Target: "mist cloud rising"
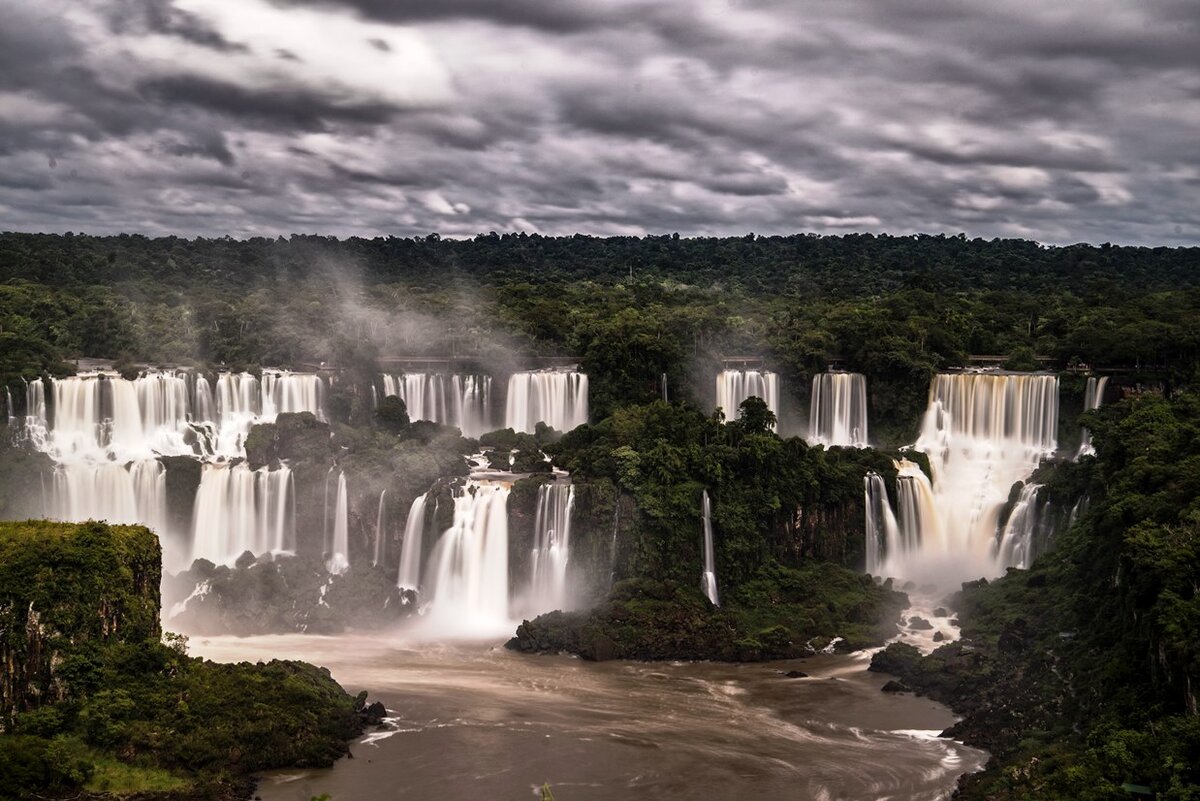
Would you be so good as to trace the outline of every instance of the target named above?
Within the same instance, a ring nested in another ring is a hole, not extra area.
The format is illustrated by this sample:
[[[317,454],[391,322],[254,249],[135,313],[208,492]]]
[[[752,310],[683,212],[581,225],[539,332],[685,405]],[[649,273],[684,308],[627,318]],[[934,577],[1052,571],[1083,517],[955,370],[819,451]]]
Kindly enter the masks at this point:
[[[314,231],[338,235],[472,235],[488,231],[726,234],[861,230],[1029,237],[1056,244],[1079,241],[1163,244],[1200,243],[1200,148],[1200,21],[1190,0],[1065,2],[910,0],[757,0],[580,2],[573,0],[59,0],[0,2],[0,229],[258,236]]]

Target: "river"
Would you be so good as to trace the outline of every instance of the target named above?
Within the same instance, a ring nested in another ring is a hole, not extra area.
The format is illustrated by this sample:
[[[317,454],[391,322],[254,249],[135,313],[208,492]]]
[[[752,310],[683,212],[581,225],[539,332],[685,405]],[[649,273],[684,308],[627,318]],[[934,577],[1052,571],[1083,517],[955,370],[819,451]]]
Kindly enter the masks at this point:
[[[532,799],[547,782],[557,801],[593,801],[625,798],[664,801],[759,798],[823,801],[877,799],[911,800],[948,798],[959,775],[982,768],[987,754],[935,735],[956,720],[947,708],[921,697],[881,693],[886,676],[865,671],[868,655],[823,655],[800,661],[746,664],[589,662],[566,656],[523,656],[493,644],[410,644],[370,635],[328,637],[282,635],[246,638],[210,637],[193,639],[191,653],[219,661],[301,659],[325,666],[351,693],[365,688],[390,711],[386,724],[352,744],[353,759],[343,759],[330,769],[266,773],[257,792],[264,801],[306,801],[325,792],[335,801]],[[809,674],[805,679],[784,676],[791,669]]]

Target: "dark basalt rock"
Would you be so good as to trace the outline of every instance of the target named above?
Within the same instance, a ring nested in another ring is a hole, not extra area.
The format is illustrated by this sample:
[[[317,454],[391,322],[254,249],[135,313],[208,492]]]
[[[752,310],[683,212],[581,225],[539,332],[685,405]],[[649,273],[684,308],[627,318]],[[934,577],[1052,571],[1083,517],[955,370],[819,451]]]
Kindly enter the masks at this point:
[[[933,625],[928,621],[918,616],[914,616],[908,620],[908,627],[914,630],[929,630],[933,628]]]
[[[890,680],[880,689],[886,693],[910,693],[914,691],[906,684],[898,680]]]
[[[807,678],[808,674],[798,670],[791,670],[784,673],[783,675],[788,678]]]
[[[932,638],[934,642],[941,642],[945,640],[945,636],[940,630],[934,634]]]
[[[948,616],[948,611],[945,607],[939,606],[933,610],[932,614],[936,617],[943,618]]]

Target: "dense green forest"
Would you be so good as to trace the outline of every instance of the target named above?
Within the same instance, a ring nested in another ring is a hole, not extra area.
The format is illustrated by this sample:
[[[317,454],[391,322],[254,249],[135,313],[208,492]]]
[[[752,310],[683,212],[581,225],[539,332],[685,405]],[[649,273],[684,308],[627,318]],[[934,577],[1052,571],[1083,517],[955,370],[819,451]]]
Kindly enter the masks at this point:
[[[1054,249],[1023,240],[976,240],[939,236],[747,237],[726,239],[549,237],[487,234],[469,240],[384,238],[339,240],[316,236],[247,240],[9,234],[0,236],[0,382],[66,369],[62,360],[85,356],[154,363],[221,363],[231,365],[355,364],[379,356],[458,355],[498,370],[533,355],[574,355],[592,378],[592,412],[597,421],[622,403],[644,403],[658,397],[663,373],[675,394],[710,403],[712,373],[722,356],[755,356],[780,373],[790,399],[781,412],[785,427],[803,418],[810,375],[832,364],[867,374],[878,436],[897,445],[909,439],[931,373],[979,354],[1005,356],[1013,367],[1034,367],[1036,354],[1058,368],[1079,363],[1131,369],[1151,381],[1190,380],[1200,360],[1200,250],[1079,245]]]

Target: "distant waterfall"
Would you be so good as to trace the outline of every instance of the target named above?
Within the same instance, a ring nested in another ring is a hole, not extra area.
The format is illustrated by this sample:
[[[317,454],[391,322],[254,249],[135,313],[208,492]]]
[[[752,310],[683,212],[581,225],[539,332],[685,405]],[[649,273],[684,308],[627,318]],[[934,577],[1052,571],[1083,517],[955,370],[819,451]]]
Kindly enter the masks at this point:
[[[80,522],[91,519],[105,520],[114,524],[142,524],[160,533],[165,530],[166,513],[165,500],[165,471],[155,459],[133,461],[127,465],[112,463],[97,465],[64,463],[56,466],[54,475],[52,513],[55,518],[69,522]]]
[[[6,422],[8,430],[10,434],[15,430],[16,422],[16,418],[11,391],[6,385],[5,390],[5,396]]]
[[[884,555],[892,552],[899,547],[900,537],[898,524],[889,502],[884,479],[879,473],[871,472],[864,477],[866,525],[865,569],[868,574],[878,575],[884,563]]]
[[[810,440],[829,446],[868,447],[868,428],[866,382],[864,375],[854,373],[821,373],[813,377],[810,408]]]
[[[384,396],[396,396],[403,400],[411,420],[425,420],[460,428],[464,436],[476,438],[491,430],[491,376],[476,374],[408,373],[400,375],[382,375]]]
[[[294,481],[290,470],[285,463],[275,470],[264,469],[252,470],[243,463],[236,464],[213,463],[203,465],[193,519],[192,559],[204,558],[219,564],[233,562],[246,551],[259,555],[266,553],[289,553],[295,551],[295,539],[293,505]]]
[[[507,502],[510,490],[507,484],[472,480],[455,495],[453,525],[441,535],[429,558],[426,579],[431,605],[429,615],[443,629],[453,633],[494,632],[507,630],[511,625],[509,605],[508,544]]]
[[[749,397],[756,396],[762,399],[773,413],[780,414],[778,376],[771,371],[743,370],[724,370],[717,375],[716,382],[717,407],[723,410],[726,419],[730,421],[736,420],[741,403]]]
[[[374,546],[373,565],[377,567],[383,564],[386,558],[385,519],[385,501],[387,493],[386,489],[380,492],[380,495],[378,507]]]
[[[520,432],[533,433],[539,421],[559,431],[568,431],[588,421],[588,378],[586,374],[574,371],[554,370],[517,372],[509,378],[506,408],[506,426]]]
[[[1096,409],[1102,405],[1108,378],[1108,376],[1098,377],[1088,377],[1085,392],[1084,410],[1088,411]],[[1083,427],[1080,446],[1076,458],[1086,455],[1091,455],[1095,453],[1091,438],[1091,432]]]
[[[263,370],[261,379],[250,373],[222,373],[217,377],[215,389],[210,395],[208,381],[199,376],[196,382],[197,409],[204,414],[196,419],[209,424],[205,427],[208,453],[221,458],[236,458],[245,455],[244,442],[254,424],[274,422],[279,413],[310,412],[320,420],[325,420],[324,407],[325,389],[323,380],[317,375],[275,370]]]
[[[896,576],[949,581],[1001,573],[1017,557],[1014,549],[996,549],[1000,515],[1013,484],[1027,480],[1043,458],[1055,452],[1058,417],[1058,377],[1038,374],[968,373],[936,376],[931,384],[929,403],[916,449],[927,453],[934,478],[931,485],[916,466],[900,462],[897,511],[901,548],[885,556],[886,569]]]
[[[348,536],[349,514],[347,485],[344,471],[340,472],[338,477],[337,490],[334,514],[332,524],[332,536],[327,548],[328,556],[327,568],[330,573],[337,575],[344,573],[349,567],[349,553]]]
[[[416,498],[411,505],[406,523],[398,575],[397,586],[403,589],[417,590],[420,585],[420,578],[423,538],[426,521],[426,508],[428,497],[427,493]]]
[[[704,553],[704,566],[701,578],[701,586],[704,593],[714,606],[719,606],[719,597],[715,569],[715,561],[712,526],[711,521],[711,502],[708,492],[704,489],[702,496],[703,545]]]
[[[529,605],[529,614],[568,609],[568,592],[566,584],[566,573],[570,552],[571,517],[574,506],[575,493],[573,484],[556,482],[539,486],[536,511],[534,548],[532,552]]]

